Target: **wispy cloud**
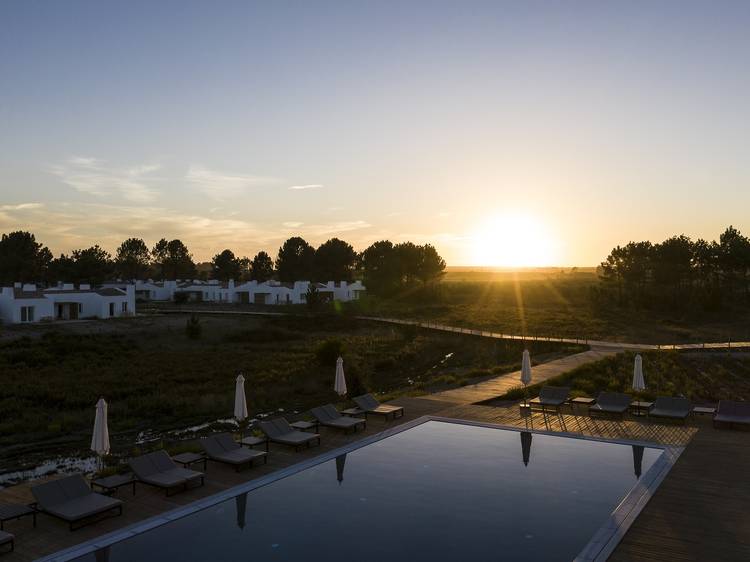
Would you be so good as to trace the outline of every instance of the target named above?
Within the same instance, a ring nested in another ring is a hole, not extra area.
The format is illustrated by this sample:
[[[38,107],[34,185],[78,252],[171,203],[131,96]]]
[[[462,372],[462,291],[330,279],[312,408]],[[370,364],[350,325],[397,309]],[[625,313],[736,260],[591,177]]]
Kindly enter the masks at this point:
[[[306,184],[304,185],[297,185],[291,186],[287,189],[292,190],[305,190],[316,189],[324,187],[322,184]]]
[[[0,211],[20,211],[36,209],[43,207],[42,203],[20,203],[22,204],[10,205],[0,205]]]
[[[79,157],[70,158],[61,163],[51,166],[50,171],[65,183],[80,192],[99,197],[118,196],[133,202],[149,202],[157,198],[154,183],[159,180],[151,174],[162,167],[157,164],[146,164],[123,168],[113,167],[106,162],[92,157]]]
[[[287,228],[298,228],[300,227],[305,223],[292,221],[286,221],[288,222],[283,222],[282,225],[283,226]]]
[[[188,183],[208,196],[221,201],[235,198],[242,195],[249,189],[277,184],[280,180],[272,177],[238,174],[223,173],[200,165],[191,165],[184,178]]]

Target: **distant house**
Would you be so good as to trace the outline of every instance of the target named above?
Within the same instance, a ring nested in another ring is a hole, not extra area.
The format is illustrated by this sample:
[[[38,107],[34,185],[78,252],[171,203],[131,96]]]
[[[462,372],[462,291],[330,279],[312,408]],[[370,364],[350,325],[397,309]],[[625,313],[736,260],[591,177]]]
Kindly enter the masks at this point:
[[[155,282],[151,280],[141,281],[135,281],[136,299],[146,301],[169,301],[174,299],[175,294],[185,294],[189,302],[199,302],[229,304],[252,304],[265,305],[304,304],[311,281],[282,282],[271,280],[262,282],[252,281],[236,284],[232,279],[225,283],[218,280],[178,280]],[[329,281],[325,283],[315,283],[321,301],[336,301],[347,302],[359,299],[366,289],[361,281],[347,282]],[[123,289],[131,283],[118,281],[105,283],[102,287]]]
[[[177,287],[177,281],[154,281],[150,279],[142,281],[140,280],[135,281],[135,292],[136,300],[141,301],[169,301],[173,299],[175,291]],[[102,284],[102,288],[115,288],[124,289],[129,285],[133,284],[133,282],[125,281],[110,281]]]
[[[135,313],[135,286],[131,284],[123,289],[104,287],[95,289],[85,284],[80,284],[77,289],[73,284],[60,284],[56,287],[40,290],[36,285],[16,283],[14,287],[3,287],[0,291],[0,319],[5,323],[13,324],[38,322],[44,320],[69,320],[89,318],[107,318],[131,315]]]

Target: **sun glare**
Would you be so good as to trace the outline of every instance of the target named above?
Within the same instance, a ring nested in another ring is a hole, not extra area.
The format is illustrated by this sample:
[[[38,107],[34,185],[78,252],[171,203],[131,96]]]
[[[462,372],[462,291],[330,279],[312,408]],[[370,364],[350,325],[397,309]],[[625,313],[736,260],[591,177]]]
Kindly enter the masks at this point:
[[[496,216],[479,225],[471,237],[471,257],[473,265],[492,267],[526,267],[549,266],[555,264],[556,256],[554,241],[548,231],[542,223],[532,217],[524,215],[509,215],[505,216]]]

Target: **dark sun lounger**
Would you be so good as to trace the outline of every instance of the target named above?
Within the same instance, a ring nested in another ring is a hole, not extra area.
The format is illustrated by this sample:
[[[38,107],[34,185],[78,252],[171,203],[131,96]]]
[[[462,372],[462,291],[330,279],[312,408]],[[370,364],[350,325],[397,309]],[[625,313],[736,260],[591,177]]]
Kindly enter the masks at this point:
[[[631,397],[627,394],[615,392],[600,392],[596,399],[596,403],[589,407],[589,415],[600,414],[615,414],[624,417],[631,403]]]
[[[121,500],[105,496],[92,491],[81,474],[77,474],[31,487],[31,491],[36,501],[36,507],[40,511],[65,521],[69,524],[71,531],[93,522],[97,516],[113,511],[118,515],[122,514],[123,504]]]
[[[404,407],[382,404],[370,393],[358,397],[354,397],[353,400],[357,405],[365,414],[365,420],[369,414],[383,415],[386,419],[391,416],[393,419],[404,416]]]
[[[171,495],[170,491],[176,488],[187,489],[189,483],[200,480],[200,485],[204,485],[204,473],[179,467],[169,456],[165,451],[161,450],[129,459],[129,466],[140,482],[166,490],[167,496]]]
[[[366,429],[366,419],[362,419],[343,416],[331,403],[320,407],[312,408],[310,412],[320,425],[340,429],[347,430],[352,429],[356,432],[359,426]]]
[[[243,465],[251,466],[254,460],[261,458],[267,463],[267,452],[244,448],[241,444],[236,442],[229,433],[221,433],[201,439],[201,445],[210,460],[234,466],[238,472]]]
[[[544,386],[540,391],[539,396],[529,401],[530,408],[540,408],[543,412],[548,409],[552,409],[559,413],[562,405],[567,401],[570,389],[566,387]]]
[[[266,436],[270,442],[292,446],[297,450],[302,446],[308,446],[315,440],[319,446],[321,435],[294,430],[285,418],[281,417],[272,420],[259,422],[259,425],[261,430]]]
[[[726,400],[720,400],[718,407],[713,419],[714,427],[721,423],[746,425],[750,425],[750,402]]]
[[[658,397],[649,410],[648,415],[650,417],[681,420],[684,424],[692,411],[693,407],[692,403],[687,398],[671,397]]]

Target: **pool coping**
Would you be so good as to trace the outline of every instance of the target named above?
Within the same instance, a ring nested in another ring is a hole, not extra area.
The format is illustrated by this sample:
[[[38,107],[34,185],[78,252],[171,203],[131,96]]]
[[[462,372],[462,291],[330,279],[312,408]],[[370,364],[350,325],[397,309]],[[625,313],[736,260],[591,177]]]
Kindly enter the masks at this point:
[[[560,437],[617,444],[642,446],[662,450],[662,454],[614,509],[608,518],[574,559],[577,562],[602,562],[606,560],[625,534],[630,526],[657,489],[683,451],[684,447],[655,444],[651,442],[621,439],[610,439],[567,432],[557,432],[437,416],[427,415],[415,419],[273,472],[155,516],[127,526],[41,558],[36,562],[69,562],[174,521],[232,499],[239,495],[262,487],[366,446],[431,421]]]

